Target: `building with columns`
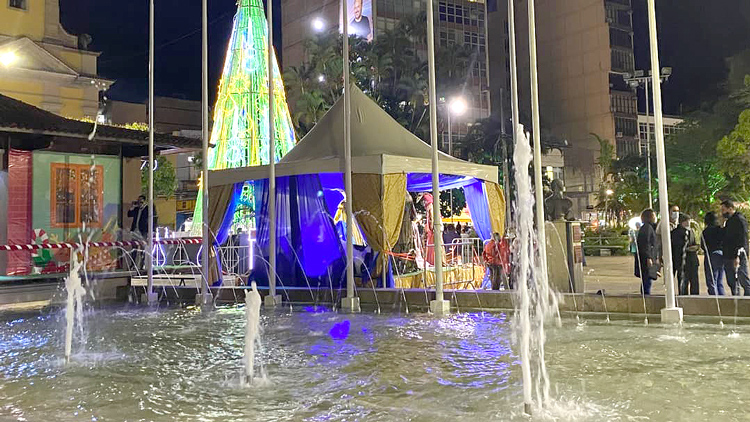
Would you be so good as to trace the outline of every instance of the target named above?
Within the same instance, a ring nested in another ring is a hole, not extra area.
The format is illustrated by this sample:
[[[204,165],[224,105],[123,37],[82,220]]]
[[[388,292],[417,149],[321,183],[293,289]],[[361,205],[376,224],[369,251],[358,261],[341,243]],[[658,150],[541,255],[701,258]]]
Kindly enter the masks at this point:
[[[113,82],[97,76],[97,60],[100,53],[88,50],[91,38],[88,34],[71,35],[61,26],[59,0],[4,0],[0,5],[0,87],[0,94],[16,99],[62,116],[76,119],[96,117],[99,109],[99,93],[107,89]]]

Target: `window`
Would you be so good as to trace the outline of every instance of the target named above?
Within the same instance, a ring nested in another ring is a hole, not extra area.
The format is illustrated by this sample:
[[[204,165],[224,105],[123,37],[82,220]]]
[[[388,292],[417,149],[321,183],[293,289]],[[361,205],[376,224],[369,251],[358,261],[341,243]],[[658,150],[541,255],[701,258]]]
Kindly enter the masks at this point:
[[[27,10],[27,0],[9,0],[9,7],[12,8],[18,9]]]
[[[624,31],[614,28],[610,28],[610,46],[617,46],[626,48],[631,49],[633,48],[632,43],[632,38],[629,32]]]
[[[637,114],[637,107],[636,98],[634,97],[619,95],[611,95],[611,110],[617,113],[630,114],[634,115]]]
[[[103,202],[103,166],[82,165],[59,163],[52,163],[51,168],[51,227],[56,228],[69,228],[80,227],[84,224],[90,227],[100,227],[102,222]]]
[[[634,56],[632,50],[626,51],[615,48],[611,49],[611,66],[614,71],[634,71]]]
[[[619,138],[621,136],[632,137],[636,136],[637,128],[637,122],[635,119],[631,119],[622,117],[615,117],[615,130]]]

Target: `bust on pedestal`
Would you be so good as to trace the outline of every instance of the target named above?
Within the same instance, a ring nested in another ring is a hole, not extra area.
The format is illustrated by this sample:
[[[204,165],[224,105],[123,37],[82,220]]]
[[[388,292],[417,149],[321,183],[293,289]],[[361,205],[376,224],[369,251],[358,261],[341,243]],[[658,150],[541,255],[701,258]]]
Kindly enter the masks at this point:
[[[551,183],[552,194],[545,199],[545,217],[548,222],[546,231],[547,241],[547,264],[550,284],[559,292],[583,292],[583,275],[582,262],[581,227],[579,222],[573,220],[571,209],[573,204],[571,199],[564,194],[564,186],[561,180],[555,179]]]

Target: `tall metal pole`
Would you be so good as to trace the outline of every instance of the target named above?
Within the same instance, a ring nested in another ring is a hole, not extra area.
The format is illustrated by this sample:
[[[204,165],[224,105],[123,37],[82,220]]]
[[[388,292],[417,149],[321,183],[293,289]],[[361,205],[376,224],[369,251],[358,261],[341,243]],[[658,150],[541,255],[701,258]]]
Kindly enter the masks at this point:
[[[208,12],[207,0],[202,0],[202,126],[202,210],[203,214],[202,229],[202,252],[201,256],[202,278],[200,297],[197,303],[202,307],[206,307],[212,304],[211,294],[209,291],[209,252],[211,247],[210,232],[207,219],[209,210],[208,169],[209,128],[208,95]]]
[[[154,0],[150,0],[149,5],[149,59],[148,106],[149,144],[148,151],[149,155],[148,176],[148,211],[147,250],[145,254],[146,258],[147,272],[147,281],[146,302],[150,305],[154,303],[157,299],[154,294],[153,289],[153,276],[154,220],[154,162],[155,158],[154,149],[154,18]]]
[[[668,222],[669,215],[666,165],[665,156],[663,121],[660,82],[660,72],[655,5],[655,0],[647,0],[648,12],[652,75],[651,79],[653,94],[658,179],[659,187],[659,205],[662,221],[661,228],[662,248],[664,260],[664,275],[667,287],[666,296],[666,307],[661,310],[662,322],[677,323],[682,322],[682,309],[676,306],[674,278],[670,237],[670,226]]]
[[[444,300],[443,283],[442,250],[442,220],[440,210],[439,167],[439,152],[437,136],[437,112],[438,102],[436,92],[435,72],[434,25],[434,11],[433,0],[427,0],[427,41],[428,71],[429,75],[428,84],[430,135],[432,150],[432,182],[433,206],[434,261],[436,292],[436,299],[430,303],[430,310],[438,316],[450,313],[449,301]]]
[[[510,57],[511,93],[512,117],[513,127],[511,131],[513,138],[515,148],[518,148],[518,142],[526,142],[522,136],[519,140],[518,133],[518,128],[520,127],[519,114],[518,87],[515,25],[514,0],[508,0],[509,51]],[[532,397],[532,378],[530,370],[530,365],[522,365],[523,394],[524,398],[524,412],[530,415],[533,404]],[[529,343],[530,342],[528,334],[523,334],[521,344],[521,352],[522,358],[528,357]],[[522,314],[521,318],[528,321],[529,316],[528,311]],[[527,289],[520,289],[522,299]],[[515,171],[528,171],[528,169],[520,169],[516,168]],[[528,295],[526,299],[521,301],[528,303]],[[506,202],[510,202],[510,197]],[[521,279],[521,283],[526,282]],[[522,304],[522,311],[524,307]]]
[[[646,128],[647,150],[647,164],[648,186],[649,208],[653,209],[653,199],[652,182],[651,159],[651,143],[650,139],[649,102],[649,89],[648,82],[644,84],[645,88],[646,110]]]
[[[452,148],[452,120],[451,122],[452,115],[452,111],[449,106],[448,109],[448,154],[453,157]],[[453,194],[452,189],[449,191],[450,213],[451,219],[451,223],[455,222],[454,221],[453,204]]]
[[[351,146],[351,119],[350,74],[349,51],[348,14],[348,0],[342,0],[343,32],[343,50],[342,55],[343,59],[344,107],[344,171],[345,193],[346,231],[346,269],[347,295],[342,301],[342,308],[351,312],[360,312],[359,298],[355,296],[354,283],[353,240],[354,221],[353,210],[352,181]]]
[[[503,186],[505,197],[505,233],[501,234],[506,235],[509,231],[510,207],[511,202],[509,197],[510,187],[508,156],[508,152],[506,136],[504,101],[504,92],[503,88],[500,88],[500,110],[501,128],[502,156]],[[496,153],[496,148],[495,149],[495,155]]]
[[[276,208],[275,152],[275,147],[276,141],[275,137],[274,112],[274,77],[273,73],[274,69],[273,64],[274,53],[273,44],[273,0],[266,0],[267,16],[267,65],[268,87],[268,121],[269,141],[268,145],[269,163],[268,188],[269,245],[269,294],[264,298],[266,306],[275,306],[281,302],[281,296],[276,294],[277,255]]]
[[[534,156],[534,171],[535,193],[536,217],[538,240],[538,246],[542,276],[546,279],[547,275],[546,237],[545,230],[541,154],[541,131],[540,129],[537,66],[536,35],[535,28],[535,9],[534,4],[535,0],[528,0],[529,37],[530,66],[531,86],[532,116]]]
[[[508,0],[508,16],[509,38],[510,70],[511,88],[510,92],[511,98],[512,128],[510,132],[513,139],[514,146],[518,142],[517,135],[517,128],[520,123],[519,118],[518,82],[517,69],[517,63],[514,14],[514,0]]]

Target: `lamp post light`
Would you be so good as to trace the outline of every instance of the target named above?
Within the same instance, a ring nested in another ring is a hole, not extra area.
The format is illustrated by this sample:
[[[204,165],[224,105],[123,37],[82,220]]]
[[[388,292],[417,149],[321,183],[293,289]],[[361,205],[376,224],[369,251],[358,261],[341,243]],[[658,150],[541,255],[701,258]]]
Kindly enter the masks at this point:
[[[452,116],[460,117],[467,111],[468,105],[464,98],[460,97],[454,97],[447,103],[448,115],[448,154],[453,157],[452,142]],[[453,195],[452,188],[449,192],[450,198],[450,204],[451,222],[453,222]]]
[[[649,208],[653,208],[652,178],[651,173],[651,141],[649,115],[650,115],[649,106],[649,84],[651,84],[652,78],[651,71],[636,70],[632,75],[628,73],[624,74],[624,79],[632,89],[636,89],[643,86],[645,92],[646,114],[646,145],[647,163],[648,185]],[[667,81],[672,72],[672,67],[661,67],[659,78],[660,82]]]
[[[311,25],[314,31],[318,32],[322,32],[325,28],[325,21],[321,18],[317,17],[312,20],[312,21]]]

